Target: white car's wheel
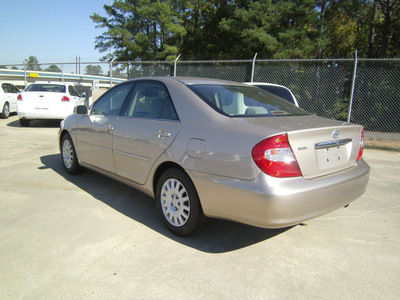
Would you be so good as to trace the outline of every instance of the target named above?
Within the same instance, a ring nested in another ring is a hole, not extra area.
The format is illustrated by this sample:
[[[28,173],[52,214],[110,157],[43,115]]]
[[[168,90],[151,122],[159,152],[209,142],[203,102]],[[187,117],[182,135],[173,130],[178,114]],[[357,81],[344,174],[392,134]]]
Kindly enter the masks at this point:
[[[9,103],[6,102],[6,104],[5,102],[1,113],[1,118],[7,119],[9,117],[10,111]]]
[[[75,149],[71,138],[69,134],[65,134],[62,139],[61,142],[61,157],[64,168],[69,174],[74,174],[78,173],[82,171],[82,167],[79,165]]]
[[[186,173],[178,169],[169,169],[161,175],[157,185],[156,196],[157,206],[164,223],[170,231],[177,235],[184,236],[191,234],[202,226],[205,220],[205,219],[196,190],[192,182]]]

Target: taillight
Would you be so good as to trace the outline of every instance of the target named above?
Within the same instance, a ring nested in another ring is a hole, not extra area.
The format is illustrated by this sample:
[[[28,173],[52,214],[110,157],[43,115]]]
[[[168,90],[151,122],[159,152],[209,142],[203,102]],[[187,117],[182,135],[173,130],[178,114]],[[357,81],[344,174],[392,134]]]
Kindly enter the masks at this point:
[[[63,102],[67,102],[71,100],[67,97],[65,96],[63,96],[61,100]]]
[[[361,133],[360,145],[359,152],[357,158],[357,162],[360,158],[361,160],[362,154],[363,156],[364,142],[364,131],[365,131],[363,127]]]
[[[253,159],[259,168],[265,173],[274,177],[297,177],[302,175],[297,161],[289,144],[287,134],[283,134],[281,135],[277,135],[266,139],[257,144],[252,150],[252,155]]]
[[[17,97],[17,101],[18,100],[22,101],[22,97],[20,93]]]

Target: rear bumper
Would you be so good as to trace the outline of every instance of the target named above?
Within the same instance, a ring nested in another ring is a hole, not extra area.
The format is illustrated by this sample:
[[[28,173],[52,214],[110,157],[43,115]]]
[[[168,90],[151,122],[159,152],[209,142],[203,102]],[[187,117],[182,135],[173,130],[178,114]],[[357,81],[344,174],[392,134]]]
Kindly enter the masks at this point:
[[[274,178],[262,173],[253,181],[246,181],[194,172],[189,172],[196,187],[200,198],[204,213],[208,216],[226,219],[266,228],[281,228],[297,224],[324,214],[346,205],[359,197],[365,192],[369,177],[369,166],[361,159],[356,165],[349,169],[327,176],[311,180],[300,177],[292,178]]]
[[[41,119],[65,119],[68,115],[72,113],[58,112],[53,112],[47,111],[41,110],[43,111],[34,111],[28,112],[22,111],[18,111],[18,116],[21,120],[22,118],[30,120]]]

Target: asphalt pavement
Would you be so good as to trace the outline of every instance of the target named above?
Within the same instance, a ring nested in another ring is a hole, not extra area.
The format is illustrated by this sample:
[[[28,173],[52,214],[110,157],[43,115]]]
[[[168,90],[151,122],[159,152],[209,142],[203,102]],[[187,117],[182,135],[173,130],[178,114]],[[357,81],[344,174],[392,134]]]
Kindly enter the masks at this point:
[[[0,121],[0,299],[245,299],[400,299],[400,153],[371,150],[365,150],[364,158],[371,167],[371,177],[366,193],[347,208],[343,208],[298,226],[277,230],[262,229],[222,220],[210,220],[200,233],[186,238],[176,237],[166,230],[157,214],[154,200],[129,187],[91,171],[75,176],[67,175],[64,171],[60,159],[57,136],[59,122],[34,121],[29,128],[21,128],[16,115]]]

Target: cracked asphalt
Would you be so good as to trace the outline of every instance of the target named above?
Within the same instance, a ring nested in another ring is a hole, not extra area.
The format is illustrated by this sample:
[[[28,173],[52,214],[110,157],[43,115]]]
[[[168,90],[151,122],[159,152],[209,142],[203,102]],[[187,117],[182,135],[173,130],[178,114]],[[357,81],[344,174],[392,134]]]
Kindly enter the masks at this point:
[[[77,176],[67,175],[62,168],[57,141],[58,122],[34,121],[29,129],[20,127],[16,115],[0,122],[0,299],[265,299],[400,299],[400,153],[365,150],[364,159],[371,165],[371,177],[366,193],[347,208],[343,208],[299,226],[278,230],[268,230],[220,220],[210,220],[199,234],[186,238],[175,237],[166,230],[156,212],[154,200],[129,187],[90,171]]]

